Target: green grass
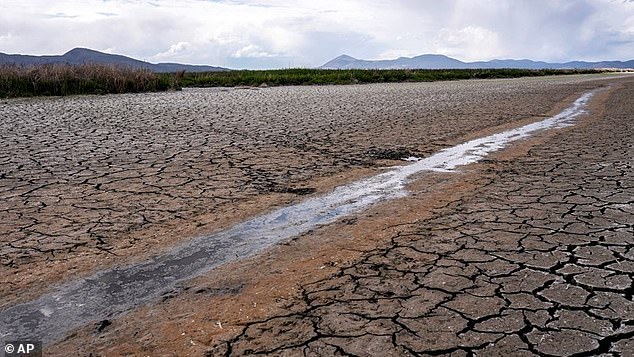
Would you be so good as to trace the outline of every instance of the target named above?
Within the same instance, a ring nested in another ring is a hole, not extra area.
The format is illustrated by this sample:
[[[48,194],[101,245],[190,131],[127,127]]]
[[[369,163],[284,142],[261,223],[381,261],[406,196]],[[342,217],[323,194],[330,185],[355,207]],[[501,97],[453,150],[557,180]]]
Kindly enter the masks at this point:
[[[508,78],[588,73],[598,73],[594,70],[534,70],[512,69],[460,69],[438,70],[359,70],[355,69],[343,70],[301,69],[283,69],[279,70],[244,70],[217,72],[191,73],[185,73],[179,83],[184,87],[208,86],[223,87],[268,85],[269,86],[292,85],[315,85],[369,83],[390,82],[420,82],[450,80]]]
[[[81,94],[99,94],[137,92],[162,91],[175,87],[176,75],[166,76],[161,76],[146,70],[135,70],[106,65],[90,64],[75,66],[63,64],[48,65],[25,67],[10,65],[0,66],[0,97],[58,96]]]
[[[0,66],[0,97],[59,96],[81,94],[97,94],[162,91],[184,87],[211,87],[308,85],[347,84],[390,82],[420,82],[450,80],[528,77],[538,76],[595,73],[600,72],[595,70],[543,70],[497,69],[403,70],[333,70],[311,69],[250,70],[193,73],[155,73],[145,70],[135,70],[106,65],[89,64],[77,66],[56,64],[30,67],[8,66]]]

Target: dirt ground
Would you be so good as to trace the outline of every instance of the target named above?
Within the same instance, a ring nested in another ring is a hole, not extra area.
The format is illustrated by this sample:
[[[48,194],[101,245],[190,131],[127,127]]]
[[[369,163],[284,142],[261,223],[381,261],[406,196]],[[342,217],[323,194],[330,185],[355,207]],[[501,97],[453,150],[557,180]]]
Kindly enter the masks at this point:
[[[269,88],[261,90],[197,90],[180,93],[10,101],[0,109],[10,120],[1,124],[8,138],[0,147],[0,209],[7,218],[0,222],[4,306],[39,294],[45,286],[107,266],[137,260],[193,236],[208,233],[276,206],[299,201],[302,195],[324,193],[336,185],[377,171],[409,152],[421,157],[453,144],[558,112],[581,93],[609,82],[616,83],[592,102],[591,114],[575,126],[540,135],[456,174],[428,174],[413,183],[409,197],[380,205],[329,227],[324,227],[277,246],[252,259],[229,264],[191,282],[162,301],[81,330],[46,351],[51,354],[148,355],[240,355],[252,353],[289,355],[464,354],[479,352],[488,355],[521,351],[531,354],[565,355],[580,352],[631,352],[632,344],[632,200],[632,109],[628,101],[634,91],[629,81],[592,81],[579,77],[439,83],[332,87]],[[55,109],[60,116],[41,119]]]

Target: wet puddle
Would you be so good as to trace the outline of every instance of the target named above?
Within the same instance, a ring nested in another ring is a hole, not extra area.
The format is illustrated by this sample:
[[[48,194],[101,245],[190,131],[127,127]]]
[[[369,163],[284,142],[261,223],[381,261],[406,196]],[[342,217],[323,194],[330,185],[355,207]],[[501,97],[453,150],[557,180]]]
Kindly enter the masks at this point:
[[[89,277],[59,286],[54,292],[46,294],[35,300],[10,307],[0,312],[0,340],[35,339],[50,343],[63,338],[67,333],[88,323],[110,318],[152,300],[175,288],[180,282],[205,273],[221,264],[251,256],[276,243],[309,231],[321,225],[332,223],[351,213],[357,212],[377,202],[404,196],[408,193],[405,187],[414,175],[427,171],[450,172],[461,166],[476,162],[488,154],[504,147],[514,141],[527,137],[537,131],[571,125],[574,119],[585,112],[585,107],[594,92],[588,92],[575,101],[571,106],[555,116],[529,125],[474,140],[446,149],[426,158],[407,157],[407,165],[392,168],[381,174],[347,185],[336,188],[329,194],[276,210],[265,215],[243,222],[228,229],[208,236],[197,237],[186,244],[174,248],[171,252],[140,264],[116,268],[100,272]]]

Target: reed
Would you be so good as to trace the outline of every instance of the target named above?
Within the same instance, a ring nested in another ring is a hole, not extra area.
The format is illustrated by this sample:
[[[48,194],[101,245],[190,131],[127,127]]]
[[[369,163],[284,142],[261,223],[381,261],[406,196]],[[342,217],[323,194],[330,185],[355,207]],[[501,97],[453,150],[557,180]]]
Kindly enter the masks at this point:
[[[174,88],[168,77],[158,75],[148,70],[123,68],[112,65],[92,64],[87,64],[75,66],[66,64],[48,64],[44,65],[24,67],[13,65],[6,65],[0,66],[0,97],[56,96],[80,94],[100,94],[138,92],[161,91]]]

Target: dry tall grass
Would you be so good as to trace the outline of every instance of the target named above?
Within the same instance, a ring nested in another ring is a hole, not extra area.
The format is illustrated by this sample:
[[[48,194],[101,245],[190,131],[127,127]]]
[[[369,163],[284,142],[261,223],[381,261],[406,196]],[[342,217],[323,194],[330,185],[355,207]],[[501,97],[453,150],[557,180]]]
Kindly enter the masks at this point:
[[[78,94],[97,94],[159,91],[169,89],[172,83],[164,76],[159,76],[148,70],[124,68],[111,65],[95,64],[87,64],[75,66],[66,64],[46,64],[48,65],[30,66],[26,67],[13,65],[6,65],[0,66],[0,97],[16,97],[46,95],[60,96]]]

